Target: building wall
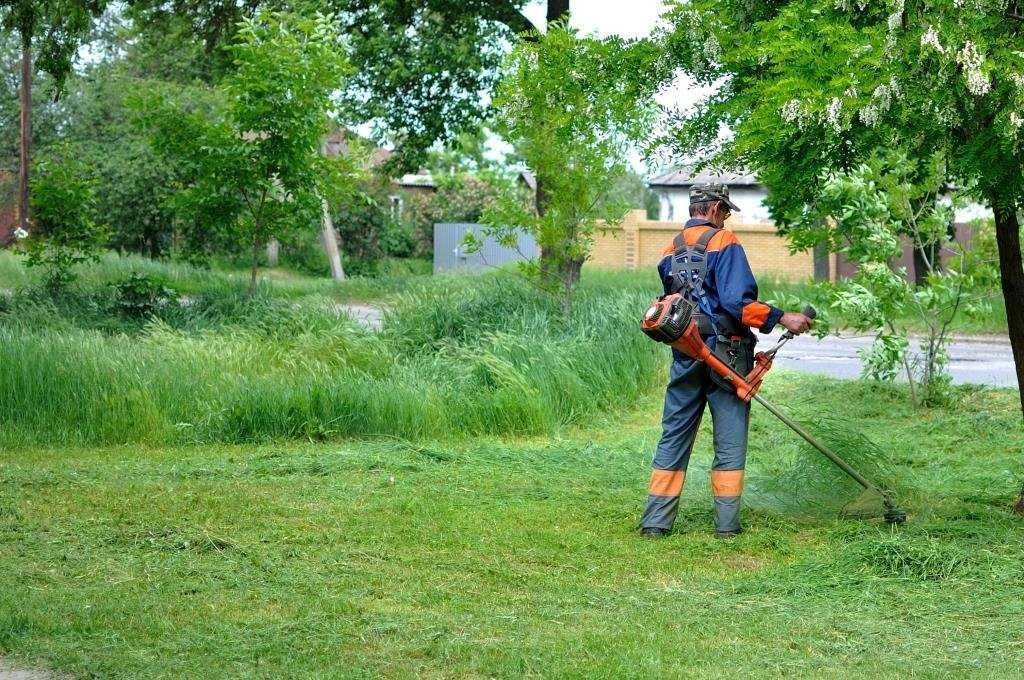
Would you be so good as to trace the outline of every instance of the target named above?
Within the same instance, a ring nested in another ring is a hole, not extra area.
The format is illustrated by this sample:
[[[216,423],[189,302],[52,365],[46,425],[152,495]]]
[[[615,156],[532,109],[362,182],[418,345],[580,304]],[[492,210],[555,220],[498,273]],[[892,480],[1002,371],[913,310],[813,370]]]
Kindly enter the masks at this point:
[[[476,271],[483,271],[521,261],[536,259],[539,255],[539,249],[533,235],[523,232],[519,233],[517,246],[513,248],[501,244],[492,236],[486,234],[483,225],[471,223],[435,223],[434,228],[434,273],[457,271],[467,272]],[[482,245],[478,251],[470,252],[465,249],[463,244],[467,234],[472,234]]]
[[[591,257],[586,266],[613,268],[631,268],[654,267],[660,261],[664,248],[671,243],[681,227],[681,221],[649,221],[643,210],[632,210],[620,226],[597,235]],[[773,224],[765,222],[740,222],[736,217],[728,221],[726,227],[735,233],[745,250],[755,276],[794,281],[807,279],[813,276],[813,258],[811,253],[790,254],[786,240],[776,234]]]
[[[785,240],[777,236],[764,201],[768,191],[762,186],[730,186],[730,199],[742,209],[730,222],[737,222],[729,225],[737,234],[743,245],[755,274],[764,275],[791,280],[799,280],[813,276],[813,257],[808,253],[789,255]],[[660,203],[659,218],[664,221],[679,224],[688,219],[689,187],[655,187]],[[954,220],[957,226],[957,241],[966,244],[970,242],[971,235],[970,222],[979,219],[993,219],[990,208],[976,204],[970,204],[956,210]],[[857,272],[857,267],[841,256],[832,255],[829,259],[829,271],[831,279],[852,277]],[[912,249],[909,242],[905,240],[902,257],[893,265],[906,268],[909,276],[913,276],[914,266]],[[653,256],[649,248],[642,254],[645,263]],[[671,241],[672,236],[668,236],[666,243]]]
[[[764,203],[767,192],[762,186],[737,186],[730,188],[730,198],[740,209],[740,215],[744,222],[764,222],[769,220],[768,210]],[[658,187],[654,189],[659,198],[659,220],[684,222],[689,217],[689,188],[684,186],[677,187]]]
[[[745,222],[771,222],[770,217],[765,201],[768,192],[762,185],[730,187],[730,198],[740,209],[739,217]],[[677,187],[657,187],[653,189],[659,198],[659,220],[684,222],[688,217],[689,197],[689,187],[681,186]],[[992,219],[991,209],[978,204],[969,204],[956,210],[955,223],[967,223],[976,219]]]

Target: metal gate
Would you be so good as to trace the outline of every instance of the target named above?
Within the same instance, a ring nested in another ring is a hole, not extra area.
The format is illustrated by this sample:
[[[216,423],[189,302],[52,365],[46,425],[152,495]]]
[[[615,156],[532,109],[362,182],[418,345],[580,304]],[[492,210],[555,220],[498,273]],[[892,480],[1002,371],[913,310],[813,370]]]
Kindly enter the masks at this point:
[[[434,227],[434,272],[461,271],[479,271],[519,261],[536,259],[539,255],[539,249],[533,235],[524,232],[520,232],[516,249],[500,245],[494,237],[484,235],[484,225],[469,223],[436,223]],[[478,252],[465,252],[463,241],[467,233],[471,233],[484,244]]]

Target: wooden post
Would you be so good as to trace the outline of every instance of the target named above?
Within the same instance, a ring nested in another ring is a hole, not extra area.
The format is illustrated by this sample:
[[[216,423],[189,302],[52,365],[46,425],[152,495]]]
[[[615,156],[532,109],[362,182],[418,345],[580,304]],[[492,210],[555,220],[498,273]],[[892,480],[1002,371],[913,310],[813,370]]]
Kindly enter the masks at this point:
[[[329,205],[326,197],[322,197],[322,220],[321,241],[328,259],[332,280],[341,281],[346,278],[341,260],[337,234],[334,228]],[[327,135],[321,140],[321,155],[328,156]]]
[[[336,231],[334,228],[327,199],[322,199],[323,215],[323,226],[321,236],[321,240],[328,258],[332,279],[339,281],[346,279],[341,260]]]

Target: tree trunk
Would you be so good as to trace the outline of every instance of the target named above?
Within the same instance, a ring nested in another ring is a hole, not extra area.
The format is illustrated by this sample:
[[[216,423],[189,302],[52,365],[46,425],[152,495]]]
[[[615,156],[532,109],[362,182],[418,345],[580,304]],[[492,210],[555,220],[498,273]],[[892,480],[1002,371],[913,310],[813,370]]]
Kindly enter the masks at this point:
[[[570,0],[548,0],[546,18],[549,23],[561,18],[569,13],[569,4]]]
[[[341,281],[346,278],[341,259],[337,233],[334,228],[329,205],[326,197],[322,197],[322,225],[320,239],[328,259],[331,277],[336,281]],[[329,155],[326,135],[321,141],[320,153],[324,156]]]
[[[1024,415],[1024,265],[1022,261],[1020,238],[1020,226],[1015,205],[1005,206],[997,205],[998,198],[994,197],[990,199],[994,212],[999,259],[1002,292],[1006,309],[1010,342],[1015,364],[1022,411]],[[1013,511],[1024,517],[1024,486],[1023,484]]]
[[[916,243],[912,244],[913,266],[913,279],[916,287],[920,287],[926,284],[928,275],[932,271],[941,271],[941,263],[939,259],[941,256],[940,241],[932,241],[928,243],[918,244]]]
[[[813,274],[815,282],[826,282],[831,280],[830,261],[830,254],[828,248],[825,244],[816,244],[813,249]]]
[[[557,275],[558,270],[559,254],[550,244],[541,243],[538,267],[542,286],[551,293],[557,291],[559,281]],[[551,200],[551,195],[547,187],[547,182],[537,174],[536,179],[536,188],[534,196],[534,205],[536,214],[543,219]]]
[[[31,35],[22,34],[22,53],[20,95],[20,166],[19,171],[18,218],[18,227],[27,232],[30,226],[29,191],[30,164],[31,152],[31,94],[33,73]]]
[[[249,296],[252,297],[255,295],[257,287],[257,281],[259,266],[259,260],[261,249],[259,239],[254,238],[252,244],[250,281],[249,290]]]
[[[540,272],[543,286],[558,293],[561,310],[565,316],[571,311],[572,299],[572,289],[578,281],[583,261],[565,258],[564,252],[542,245],[540,256]],[[546,188],[546,184],[538,173],[536,181],[535,208],[539,216],[543,216],[551,200],[550,192]],[[546,20],[549,24],[568,15],[570,0],[547,0]]]
[[[995,222],[1000,267],[1001,285],[1006,310],[1010,342],[1015,364],[1023,417],[1024,415],[1024,266],[1022,260],[1020,238],[1020,225],[1015,207],[998,205],[992,200]]]

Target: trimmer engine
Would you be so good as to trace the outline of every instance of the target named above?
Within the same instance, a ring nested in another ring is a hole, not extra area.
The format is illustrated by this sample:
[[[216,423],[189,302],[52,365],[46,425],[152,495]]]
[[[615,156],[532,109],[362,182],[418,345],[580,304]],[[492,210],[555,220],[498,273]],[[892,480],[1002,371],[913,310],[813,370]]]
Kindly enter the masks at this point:
[[[652,302],[650,307],[642,319],[641,326],[642,331],[656,341],[668,344],[672,343],[681,337],[693,321],[693,316],[696,310],[695,305],[683,296],[677,293],[661,297]]]

